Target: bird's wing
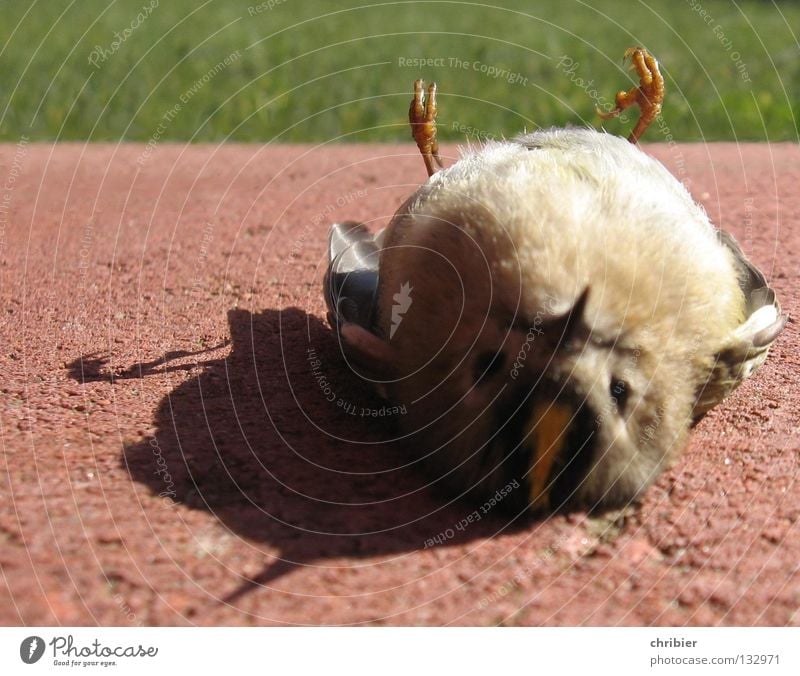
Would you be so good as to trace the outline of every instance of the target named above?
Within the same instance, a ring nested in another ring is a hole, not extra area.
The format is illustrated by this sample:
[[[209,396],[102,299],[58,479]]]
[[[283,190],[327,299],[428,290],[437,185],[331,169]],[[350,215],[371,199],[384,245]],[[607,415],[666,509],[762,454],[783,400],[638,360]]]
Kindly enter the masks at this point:
[[[371,332],[374,318],[379,276],[379,256],[380,248],[374,236],[368,232],[363,224],[352,222],[332,224],[329,236],[329,255],[328,266],[324,281],[324,294],[328,310],[328,321],[333,328],[338,329],[345,323],[353,323]]]
[[[345,222],[332,225],[329,238],[329,261],[323,284],[329,323],[337,333],[340,346],[347,361],[360,375],[373,379],[389,376],[396,356],[392,348],[375,333],[379,279],[379,265],[383,234],[371,235],[361,223]]]
[[[784,328],[788,318],[781,313],[780,305],[774,290],[770,287],[764,275],[747,258],[736,241],[730,234],[719,231],[720,240],[732,253],[738,269],[739,283],[745,297],[745,320],[733,333],[716,356],[714,364],[705,383],[699,389],[693,414],[695,420],[699,419],[711,408],[720,402],[757,369],[765,359],[770,346]]]

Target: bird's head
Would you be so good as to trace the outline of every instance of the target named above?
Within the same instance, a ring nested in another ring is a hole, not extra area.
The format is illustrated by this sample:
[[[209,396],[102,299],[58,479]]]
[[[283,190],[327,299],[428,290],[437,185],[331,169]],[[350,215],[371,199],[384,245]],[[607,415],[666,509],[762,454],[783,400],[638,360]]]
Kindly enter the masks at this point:
[[[678,452],[689,425],[692,397],[688,364],[657,341],[663,330],[637,320],[635,306],[621,319],[609,297],[626,291],[585,286],[580,278],[550,286],[529,283],[524,261],[514,254],[514,242],[503,242],[496,229],[478,223],[474,229],[415,216],[412,230],[403,235],[402,223],[396,223],[395,237],[382,253],[377,325],[379,336],[361,345],[381,367],[371,374],[380,382],[388,398],[407,412],[399,418],[399,429],[424,464],[432,481],[458,495],[484,501],[501,494],[503,506],[519,512],[620,505],[634,498]],[[491,242],[479,233],[493,233]]]

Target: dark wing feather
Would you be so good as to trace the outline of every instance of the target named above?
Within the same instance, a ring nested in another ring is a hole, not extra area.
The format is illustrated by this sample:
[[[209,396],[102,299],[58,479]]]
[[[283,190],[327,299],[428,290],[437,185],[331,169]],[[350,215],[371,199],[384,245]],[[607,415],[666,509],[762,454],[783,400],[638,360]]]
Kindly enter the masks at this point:
[[[770,287],[764,275],[747,258],[731,234],[719,231],[720,240],[732,253],[738,268],[739,283],[745,297],[746,309],[745,321],[737,329],[717,354],[713,366],[705,383],[699,388],[693,414],[695,420],[699,419],[711,408],[720,402],[757,369],[766,358],[769,347],[785,327],[787,316],[781,314],[780,305],[774,290]]]
[[[379,277],[379,255],[380,249],[375,239],[362,224],[353,222],[332,224],[329,237],[329,262],[324,281],[324,294],[328,310],[328,320],[332,327],[338,330],[345,323],[353,323],[371,332],[374,319]]]

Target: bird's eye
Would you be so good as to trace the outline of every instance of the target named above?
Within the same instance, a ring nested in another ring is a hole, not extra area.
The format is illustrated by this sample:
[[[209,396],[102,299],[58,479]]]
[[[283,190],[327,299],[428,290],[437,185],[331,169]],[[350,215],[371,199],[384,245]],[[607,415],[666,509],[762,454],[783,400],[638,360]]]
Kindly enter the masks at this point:
[[[610,395],[616,402],[616,406],[619,411],[624,411],[627,403],[629,392],[629,384],[624,380],[616,378],[612,378],[610,385]]]
[[[505,354],[501,351],[486,351],[479,354],[474,365],[474,379],[476,383],[488,380],[500,372],[505,362]]]

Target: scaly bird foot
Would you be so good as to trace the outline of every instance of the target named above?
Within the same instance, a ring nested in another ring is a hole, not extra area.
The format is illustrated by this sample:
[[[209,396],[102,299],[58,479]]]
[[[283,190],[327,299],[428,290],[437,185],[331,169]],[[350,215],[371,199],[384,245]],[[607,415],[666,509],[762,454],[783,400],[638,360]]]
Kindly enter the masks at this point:
[[[639,138],[652,122],[660,114],[664,95],[664,80],[659,70],[657,60],[645,49],[641,47],[631,47],[625,51],[623,61],[631,57],[631,68],[638,72],[640,79],[640,86],[626,91],[621,91],[617,93],[615,98],[616,108],[608,113],[597,110],[598,115],[604,119],[610,119],[618,116],[622,111],[631,106],[636,105],[640,107],[641,112],[638,122],[628,138],[631,143],[637,143]]]
[[[420,79],[414,82],[414,95],[409,110],[409,120],[412,131],[412,135],[424,159],[429,177],[435,173],[434,161],[441,168],[443,164],[438,153],[438,142],[436,138],[436,124],[435,120],[437,112],[436,95],[436,83],[431,83],[428,88],[427,101],[424,92],[424,81]]]

